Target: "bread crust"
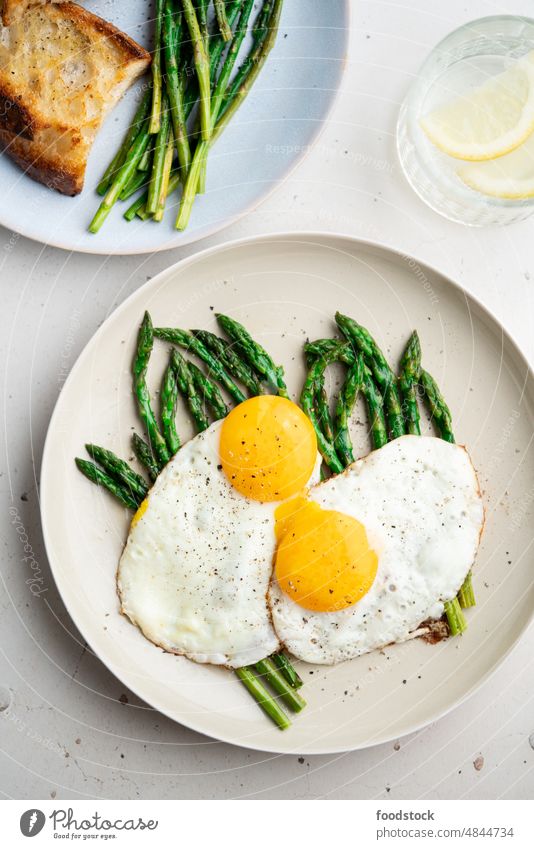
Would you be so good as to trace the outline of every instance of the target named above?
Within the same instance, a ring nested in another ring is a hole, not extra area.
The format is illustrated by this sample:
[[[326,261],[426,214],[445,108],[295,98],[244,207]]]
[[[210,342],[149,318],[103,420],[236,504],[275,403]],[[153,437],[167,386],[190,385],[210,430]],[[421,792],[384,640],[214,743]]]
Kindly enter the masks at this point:
[[[35,6],[27,11],[26,16],[6,32],[14,31],[14,42],[25,26],[38,27],[40,22],[64,25],[88,45],[88,56],[92,48],[96,52],[90,59],[101,61],[106,75],[104,88],[97,91],[93,80],[74,89],[64,110],[59,109],[53,93],[21,82],[8,71],[9,49],[3,51],[8,60],[0,70],[0,144],[4,152],[32,178],[64,194],[72,196],[82,191],[88,155],[97,132],[105,116],[131,84],[150,64],[150,54],[126,34],[110,23],[74,3]],[[72,44],[68,39],[56,45],[61,61],[52,62],[53,69],[62,68],[71,60],[76,65],[84,55],[75,38]],[[44,76],[51,66],[49,51],[44,49],[42,57],[38,52],[32,74]],[[73,103],[80,106],[79,115],[69,110]]]

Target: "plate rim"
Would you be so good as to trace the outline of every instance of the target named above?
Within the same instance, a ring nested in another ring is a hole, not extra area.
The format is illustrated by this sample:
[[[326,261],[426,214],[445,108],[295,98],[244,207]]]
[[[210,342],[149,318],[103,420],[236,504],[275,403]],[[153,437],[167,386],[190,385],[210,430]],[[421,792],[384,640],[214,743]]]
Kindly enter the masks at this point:
[[[352,247],[389,253],[397,258],[413,260],[421,267],[438,276],[456,291],[472,303],[501,330],[503,338],[525,367],[525,383],[534,381],[534,369],[524,351],[491,308],[448,275],[433,265],[383,240],[361,238],[342,231],[278,231],[239,238],[208,247],[194,253],[168,266],[133,292],[108,316],[84,346],[73,365],[58,395],[47,429],[40,468],[40,481],[38,493],[41,525],[47,561],[59,595],[71,619],[102,664],[120,681],[124,683],[139,699],[174,722],[211,739],[250,750],[282,755],[298,752],[307,755],[329,755],[362,750],[400,739],[398,734],[392,736],[387,732],[382,736],[350,746],[313,745],[298,748],[257,745],[247,740],[243,741],[229,735],[222,735],[206,729],[205,720],[195,721],[188,717],[177,719],[165,710],[153,704],[123,677],[123,672],[93,649],[91,641],[78,624],[64,595],[50,553],[53,547],[46,521],[46,481],[49,477],[47,457],[50,452],[51,435],[64,391],[73,379],[78,365],[90,355],[93,345],[106,330],[108,323],[127,307],[145,289],[157,288],[164,278],[219,252],[272,241],[278,242],[343,241],[350,243]],[[423,721],[416,721],[403,731],[400,738],[416,732],[441,719],[461,705],[479,690],[497,671],[514,650],[534,621],[534,606],[525,625],[506,649],[486,672],[464,694],[442,709],[438,709]]]
[[[344,21],[342,29],[345,35],[334,92],[323,118],[311,135],[308,144],[301,145],[301,149],[296,157],[283,173],[279,180],[268,186],[258,198],[234,215],[201,228],[195,235],[187,236],[187,230],[183,232],[180,241],[171,243],[172,237],[150,250],[139,250],[133,246],[127,249],[122,246],[112,250],[101,250],[91,249],[90,245],[78,245],[56,239],[45,241],[28,232],[15,229],[9,220],[5,220],[0,207],[0,226],[45,247],[52,247],[65,251],[94,256],[149,256],[165,251],[181,249],[222,232],[229,227],[237,223],[257,209],[283,187],[302,163],[306,161],[316,147],[330,123],[335,108],[339,101],[349,66],[349,49],[351,41],[351,27],[354,15],[351,0],[342,0]]]

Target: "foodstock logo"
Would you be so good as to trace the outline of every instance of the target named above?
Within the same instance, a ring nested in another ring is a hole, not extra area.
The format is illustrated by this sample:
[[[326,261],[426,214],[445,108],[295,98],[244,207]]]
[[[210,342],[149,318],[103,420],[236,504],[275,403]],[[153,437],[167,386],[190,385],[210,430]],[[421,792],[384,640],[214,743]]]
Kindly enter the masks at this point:
[[[45,824],[46,819],[44,814],[41,810],[35,809],[30,809],[23,813],[20,819],[20,829],[23,835],[27,837],[33,837],[40,833]]]

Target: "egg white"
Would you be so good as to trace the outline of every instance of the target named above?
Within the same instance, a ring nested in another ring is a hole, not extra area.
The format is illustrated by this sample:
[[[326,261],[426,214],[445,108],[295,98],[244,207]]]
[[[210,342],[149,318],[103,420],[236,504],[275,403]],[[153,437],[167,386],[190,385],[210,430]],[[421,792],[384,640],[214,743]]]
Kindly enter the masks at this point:
[[[312,663],[334,664],[408,638],[426,619],[437,619],[443,614],[444,602],[455,597],[474,560],[484,519],[484,512],[476,474],[468,454],[464,448],[433,437],[404,436],[358,460],[343,473],[312,488],[308,497],[326,509],[335,510],[352,516],[365,526],[370,546],[377,552],[379,559],[377,575],[369,592],[353,606],[333,613],[309,611],[298,605],[281,590],[274,577],[269,593],[274,628],[281,641],[295,657]]]
[[[277,504],[251,501],[234,489],[222,469],[219,458],[221,422],[217,422],[187,443],[163,469],[149,493],[146,511],[131,529],[118,568],[117,583],[122,612],[155,644],[170,652],[184,655],[194,661],[236,668],[256,662],[278,650],[280,642],[273,628],[266,597],[271,576],[275,547],[274,514]],[[312,480],[318,480],[320,457]]]

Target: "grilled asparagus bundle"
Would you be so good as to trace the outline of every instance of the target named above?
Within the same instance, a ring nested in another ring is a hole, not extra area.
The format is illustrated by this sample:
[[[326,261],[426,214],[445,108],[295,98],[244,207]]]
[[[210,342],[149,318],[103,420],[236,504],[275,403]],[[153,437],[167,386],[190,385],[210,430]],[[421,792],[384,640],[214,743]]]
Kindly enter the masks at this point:
[[[126,220],[151,218],[155,221],[162,221],[167,198],[181,185],[182,193],[175,225],[179,231],[187,228],[196,196],[204,192],[209,151],[248,94],[264,65],[277,37],[283,0],[263,0],[255,21],[251,27],[254,0],[213,0],[213,15],[209,15],[210,0],[198,4],[188,0],[156,0],[155,35],[150,87],[143,98],[121,145],[105,172],[97,188],[103,199],[89,227],[90,232],[97,234],[117,200],[126,200],[136,193],[141,192],[124,214]],[[251,32],[252,40],[248,53],[240,60],[244,39]]]

